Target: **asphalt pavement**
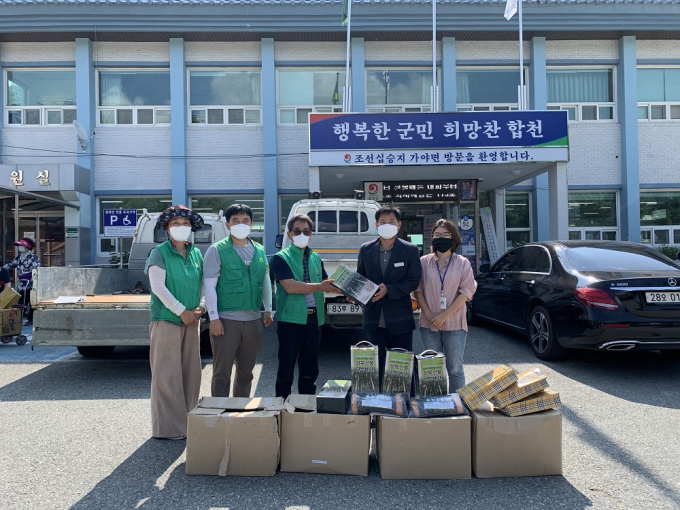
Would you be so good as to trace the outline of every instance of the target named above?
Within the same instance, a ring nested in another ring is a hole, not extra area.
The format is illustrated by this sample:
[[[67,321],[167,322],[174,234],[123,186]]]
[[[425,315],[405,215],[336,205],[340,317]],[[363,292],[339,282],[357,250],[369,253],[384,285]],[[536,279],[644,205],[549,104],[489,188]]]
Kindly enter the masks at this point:
[[[35,348],[13,344],[0,345],[0,504],[1,509],[257,509],[415,508],[518,509],[551,508],[680,509],[680,394],[678,390],[680,362],[657,353],[615,353],[577,352],[564,362],[541,363],[533,355],[525,338],[490,326],[470,328],[466,352],[466,375],[469,381],[503,362],[519,370],[540,367],[548,376],[551,387],[560,392],[563,403],[563,476],[495,479],[390,481],[381,479],[373,445],[368,477],[280,473],[270,478],[197,477],[184,475],[185,442],[153,440],[150,435],[148,348],[119,348],[108,358],[84,359],[72,348]],[[349,377],[349,345],[359,339],[355,334],[327,334],[322,343],[319,381]],[[269,328],[256,370],[253,395],[274,396],[277,340],[274,325]],[[204,359],[202,396],[210,393],[211,360]],[[416,331],[414,351],[423,348]]]

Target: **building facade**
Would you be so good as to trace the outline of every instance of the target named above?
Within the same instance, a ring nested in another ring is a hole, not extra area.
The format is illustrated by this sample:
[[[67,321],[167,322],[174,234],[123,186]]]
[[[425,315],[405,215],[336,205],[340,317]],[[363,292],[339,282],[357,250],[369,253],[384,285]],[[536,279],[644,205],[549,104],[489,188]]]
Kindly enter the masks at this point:
[[[328,197],[351,197],[368,179],[346,176],[341,167],[321,175],[309,165],[309,113],[338,113],[345,79],[346,29],[341,26],[342,1],[204,0],[189,2],[21,2],[8,0],[0,8],[0,62],[3,77],[0,183],[3,200],[3,241],[8,258],[14,238],[32,234],[38,239],[45,264],[103,264],[120,248],[119,240],[104,237],[102,209],[112,208],[160,210],[173,203],[184,203],[200,211],[221,211],[233,202],[249,203],[255,212],[254,236],[261,238],[270,254],[292,204],[315,190]],[[632,240],[658,246],[680,242],[680,0],[577,1],[527,0],[524,5],[524,71],[531,110],[566,110],[569,118],[569,162],[566,167],[568,237],[574,239]],[[433,58],[431,1],[374,0],[353,3],[350,78],[353,112],[430,112]],[[437,1],[436,77],[442,111],[490,111],[518,109],[517,86],[520,80],[517,18],[503,19],[505,0]],[[550,238],[551,199],[548,173],[522,180],[521,172],[493,189],[480,184],[479,204],[423,203],[404,204],[410,239],[422,243],[422,217],[437,214],[457,219],[487,205],[492,209],[501,247]],[[432,173],[426,168],[413,173],[441,179],[447,176],[445,167]],[[77,118],[88,137],[78,137],[72,125]],[[475,179],[474,164],[465,177]]]

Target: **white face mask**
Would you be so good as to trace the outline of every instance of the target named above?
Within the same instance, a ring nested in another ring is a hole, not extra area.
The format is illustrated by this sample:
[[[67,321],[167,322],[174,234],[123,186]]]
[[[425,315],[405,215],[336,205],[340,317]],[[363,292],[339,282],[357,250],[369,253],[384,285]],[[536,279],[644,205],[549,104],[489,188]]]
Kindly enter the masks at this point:
[[[191,234],[191,226],[176,226],[169,228],[170,235],[173,240],[180,242],[184,242],[188,241]]]
[[[26,252],[27,248],[23,246],[18,246],[18,252],[21,253],[22,253]]]
[[[310,238],[310,236],[306,236],[305,234],[299,234],[301,235],[291,237],[295,246],[302,249],[306,248],[309,242]]]
[[[380,236],[385,239],[390,239],[396,236],[399,230],[396,225],[388,224],[383,224],[379,226],[378,225],[377,229]]]
[[[238,239],[244,239],[248,237],[251,231],[251,226],[244,224],[236,224],[230,226],[230,235]]]

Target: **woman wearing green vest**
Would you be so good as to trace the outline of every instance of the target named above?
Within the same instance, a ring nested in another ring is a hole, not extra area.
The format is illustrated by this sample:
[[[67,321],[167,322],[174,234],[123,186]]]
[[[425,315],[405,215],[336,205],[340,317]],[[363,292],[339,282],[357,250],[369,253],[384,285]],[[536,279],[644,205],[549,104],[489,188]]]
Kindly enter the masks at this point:
[[[203,217],[183,206],[179,205],[168,208],[159,216],[156,228],[165,230],[170,238],[150,251],[145,270],[149,277],[151,290],[150,361],[152,375],[151,392],[152,436],[159,439],[185,439],[187,431],[187,415],[198,403],[201,380],[200,344],[199,339],[200,316],[206,312],[202,302],[202,257],[200,252],[189,240],[191,233],[200,230],[204,224]]]
[[[279,362],[276,383],[276,396],[286,398],[291,392],[296,362],[299,370],[298,389],[299,394],[315,394],[318,374],[318,351],[320,339],[320,327],[324,322],[324,292],[342,294],[328,278],[319,255],[307,247],[314,227],[312,220],[306,215],[298,214],[290,219],[287,225],[287,235],[291,244],[272,258],[272,264],[277,282],[276,298],[278,323],[277,330],[279,343],[278,354]]]

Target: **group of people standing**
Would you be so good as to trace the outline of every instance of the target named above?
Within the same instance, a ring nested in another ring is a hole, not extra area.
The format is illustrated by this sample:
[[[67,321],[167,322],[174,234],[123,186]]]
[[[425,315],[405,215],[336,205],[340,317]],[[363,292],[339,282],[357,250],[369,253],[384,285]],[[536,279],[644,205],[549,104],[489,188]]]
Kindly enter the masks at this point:
[[[210,322],[210,335],[213,357],[212,395],[218,397],[250,397],[255,362],[263,344],[265,328],[273,324],[272,289],[268,263],[264,248],[250,237],[253,220],[250,206],[235,203],[225,211],[226,225],[231,235],[209,247],[203,259],[199,250],[189,242],[192,233],[202,229],[204,219],[183,205],[170,207],[159,216],[157,227],[167,231],[169,239],[152,250],[146,264],[151,290],[150,362],[152,375],[151,398],[153,436],[160,439],[184,439],[186,435],[186,414],[198,404],[201,376],[199,318],[207,312]],[[420,329],[425,348],[445,353],[452,391],[465,385],[463,358],[467,332],[465,303],[473,297],[476,287],[470,261],[455,253],[462,241],[456,227],[450,220],[438,219],[432,231],[432,253],[421,257],[417,246],[397,237],[402,224],[399,208],[385,206],[376,211],[375,219],[379,238],[364,244],[359,251],[357,272],[380,286],[370,305],[363,310],[363,326],[371,342],[379,346],[380,378],[382,382],[386,349],[397,348],[412,350],[412,335],[416,327],[412,307],[412,293],[420,307]],[[296,363],[298,367],[298,393],[315,395],[321,326],[325,321],[324,293],[342,294],[327,275],[322,259],[308,245],[315,229],[308,215],[297,214],[288,221],[286,233],[291,244],[272,257],[271,266],[275,278],[278,345],[278,366],[275,390],[276,396],[285,398],[291,393]],[[233,391],[231,381],[234,364],[236,371]]]

